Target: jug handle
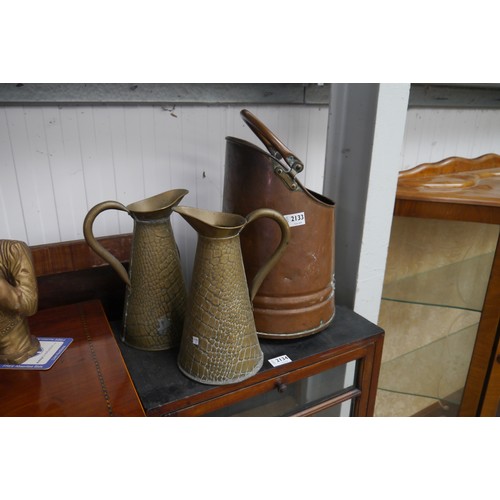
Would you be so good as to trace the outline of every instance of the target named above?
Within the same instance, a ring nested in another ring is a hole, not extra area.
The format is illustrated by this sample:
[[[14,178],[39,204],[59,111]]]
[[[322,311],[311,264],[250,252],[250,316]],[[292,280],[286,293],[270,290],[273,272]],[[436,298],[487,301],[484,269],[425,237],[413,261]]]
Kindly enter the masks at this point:
[[[83,229],[84,237],[87,243],[94,251],[98,255],[104,260],[110,264],[113,269],[117,272],[120,277],[126,284],[130,286],[130,282],[128,274],[121,262],[98,242],[94,236],[92,228],[94,221],[99,214],[105,210],[114,209],[124,211],[128,213],[130,212],[125,206],[118,202],[114,201],[105,201],[94,206],[87,214],[84,220]]]
[[[275,251],[263,265],[256,274],[253,280],[250,291],[250,299],[253,300],[264,279],[284,253],[289,242],[291,234],[289,225],[284,216],[275,210],[267,208],[260,208],[250,213],[246,218],[247,224],[259,218],[266,217],[273,219],[279,224],[281,231],[281,240]]]

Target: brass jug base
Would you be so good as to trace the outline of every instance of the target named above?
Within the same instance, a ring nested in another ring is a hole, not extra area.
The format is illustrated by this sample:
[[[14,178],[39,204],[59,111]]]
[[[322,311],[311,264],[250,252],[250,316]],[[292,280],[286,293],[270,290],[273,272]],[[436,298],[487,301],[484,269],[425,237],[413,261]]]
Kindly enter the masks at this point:
[[[219,380],[210,380],[202,379],[193,375],[189,373],[183,369],[178,361],[178,367],[181,372],[186,376],[191,379],[197,382],[208,385],[226,385],[240,382],[249,378],[255,375],[261,368],[263,364],[264,358],[263,353],[261,357],[257,363],[253,370],[247,373],[231,379]]]
[[[169,350],[175,348],[177,348],[179,343],[161,345],[152,347],[136,344],[133,343],[123,337],[120,337],[121,342],[130,347],[139,350],[152,352]]]
[[[21,364],[28,359],[36,354],[41,348],[39,340],[34,336],[30,335],[29,343],[23,351],[10,354],[0,354],[0,364]]]

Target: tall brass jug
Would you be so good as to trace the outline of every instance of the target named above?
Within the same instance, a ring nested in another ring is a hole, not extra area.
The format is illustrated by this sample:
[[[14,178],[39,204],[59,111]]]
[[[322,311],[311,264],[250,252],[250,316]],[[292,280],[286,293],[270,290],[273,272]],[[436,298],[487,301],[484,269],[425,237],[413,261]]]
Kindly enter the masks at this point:
[[[190,378],[202,383],[220,385],[238,382],[255,374],[262,367],[263,357],[256,331],[251,302],[265,277],[286,249],[290,236],[289,224],[279,212],[268,209],[257,209],[245,217],[234,214],[214,212],[188,207],[173,208],[198,232],[198,238],[192,278],[178,360],[179,369]],[[276,221],[281,229],[281,240],[255,277],[249,293],[242,259],[239,234],[250,222],[265,216]]]
[[[189,191],[183,189],[174,189],[126,206],[116,201],[105,201],[94,206],[85,217],[83,229],[85,239],[90,247],[102,258],[111,265],[127,285],[124,309],[122,341],[135,348],[152,351],[163,350],[178,346],[180,339],[185,310],[186,294],[178,250],[176,245],[170,220],[171,211]],[[129,274],[118,260],[93,237],[92,226],[95,219],[101,212],[111,209],[126,211],[134,220],[134,225]]]

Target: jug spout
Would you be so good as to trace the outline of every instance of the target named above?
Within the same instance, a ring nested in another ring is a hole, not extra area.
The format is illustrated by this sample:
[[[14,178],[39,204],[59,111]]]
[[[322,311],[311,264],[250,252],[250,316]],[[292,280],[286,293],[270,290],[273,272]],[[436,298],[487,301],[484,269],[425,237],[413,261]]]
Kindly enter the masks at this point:
[[[172,209],[183,217],[197,232],[203,236],[214,238],[221,238],[230,237],[238,235],[245,225],[247,221],[244,217],[234,214],[219,212],[205,210],[192,207],[180,206]]]
[[[174,189],[128,205],[127,208],[132,217],[139,220],[153,220],[165,218],[170,216],[173,208],[179,204],[183,198],[187,195],[189,191],[185,189]]]

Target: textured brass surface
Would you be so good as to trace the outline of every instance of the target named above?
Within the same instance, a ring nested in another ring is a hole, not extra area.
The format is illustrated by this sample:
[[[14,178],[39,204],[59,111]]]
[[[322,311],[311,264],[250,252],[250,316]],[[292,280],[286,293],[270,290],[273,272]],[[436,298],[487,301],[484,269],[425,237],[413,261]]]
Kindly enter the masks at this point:
[[[248,287],[246,281],[241,251],[239,234],[249,223],[258,218],[269,217],[278,222],[282,231],[282,236],[280,244],[263,268],[262,276],[271,269],[286,249],[290,235],[286,220],[277,212],[266,209],[256,211],[245,218],[229,214],[213,212],[187,207],[178,207],[174,209],[199,233],[191,284],[178,361],[179,369],[189,377],[201,383],[219,385],[234,383],[248,378],[256,373],[263,364],[263,356],[257,336]]]
[[[37,338],[31,335],[26,318],[36,313],[38,301],[38,294],[36,278],[29,248],[24,242],[11,240],[0,240],[0,364],[18,364],[22,363],[35,354],[40,348],[40,344]]]
[[[150,351],[170,349],[179,345],[185,309],[186,293],[181,269],[179,253],[175,241],[170,220],[172,209],[189,191],[181,189],[175,189],[126,206],[114,201],[102,202],[91,209],[84,220],[84,235],[87,242],[92,249],[112,266],[127,284],[124,312],[122,341],[136,348]],[[92,234],[92,224],[99,213],[109,209],[125,210],[134,220],[134,225],[129,274],[118,260],[100,245]]]

